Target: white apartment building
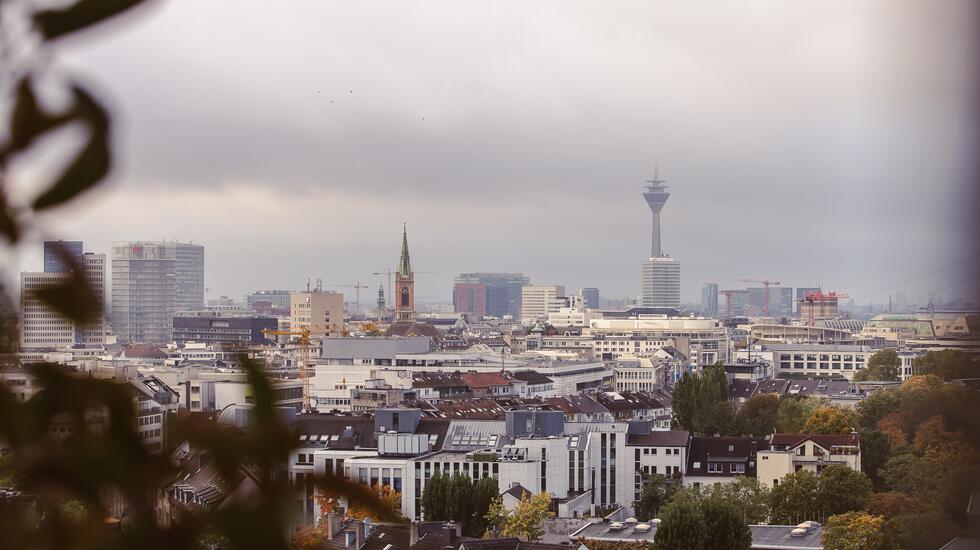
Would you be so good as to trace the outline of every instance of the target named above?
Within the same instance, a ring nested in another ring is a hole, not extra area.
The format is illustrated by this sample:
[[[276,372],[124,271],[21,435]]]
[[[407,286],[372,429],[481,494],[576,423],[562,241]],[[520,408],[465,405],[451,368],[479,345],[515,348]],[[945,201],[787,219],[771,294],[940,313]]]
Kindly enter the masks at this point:
[[[548,319],[550,313],[556,313],[566,306],[564,285],[527,285],[522,288],[521,314],[523,323],[529,324],[535,321],[543,321]]]
[[[290,478],[301,483],[309,473],[337,472],[368,485],[390,485],[402,494],[401,513],[412,520],[422,519],[421,496],[427,482],[434,475],[460,473],[474,478],[495,477],[501,493],[517,483],[534,493],[546,491],[561,500],[558,513],[563,517],[579,517],[613,505],[630,506],[637,495],[637,473],[633,448],[627,446],[633,434],[629,423],[565,423],[561,412],[553,411],[508,411],[505,422],[419,418],[417,409],[378,409],[374,419],[320,415],[298,418],[300,446],[291,457],[289,466]],[[652,436],[659,440],[637,442],[646,467],[683,468],[687,436],[685,432],[682,437]],[[640,434],[650,434],[637,424],[633,429]],[[318,517],[315,505],[308,517]],[[657,455],[642,452],[658,448]]]
[[[98,345],[106,343],[106,329],[105,312],[101,311],[89,321],[84,323],[76,323],[62,315],[37,297],[36,292],[42,289],[55,287],[70,281],[73,276],[70,272],[23,272],[21,276],[20,286],[21,322],[20,349],[26,350],[66,348],[78,344]],[[81,264],[96,301],[101,307],[105,302],[105,287],[106,277],[105,254],[81,254]]]
[[[562,307],[556,312],[550,312],[547,317],[547,323],[559,329],[569,327],[580,327],[587,326],[594,316],[593,312],[580,305],[575,307]]]
[[[611,318],[593,319],[588,327],[583,330],[583,336],[591,336],[596,342],[601,341],[611,342],[609,347],[623,348],[623,353],[628,346],[635,349],[636,343],[635,338],[639,341],[642,349],[644,338],[649,340],[652,347],[658,346],[660,341],[673,340],[675,348],[693,362],[700,365],[708,365],[728,359],[728,340],[726,327],[717,319],[697,317],[669,317],[665,315],[639,315],[631,318]]]
[[[861,461],[859,440],[856,434],[807,435],[803,434],[773,434],[771,441],[770,448],[759,450],[757,454],[757,476],[760,483],[765,486],[771,488],[779,483],[784,476],[804,469],[818,475],[827,466],[837,464],[846,466],[857,471],[861,471]]]
[[[627,391],[649,391],[664,383],[664,370],[659,359],[653,360],[647,357],[637,357],[631,358],[625,357],[618,360],[613,368],[615,375],[615,388],[616,392]]]
[[[876,351],[867,346],[838,344],[770,344],[763,346],[754,346],[749,350],[741,350],[735,353],[736,359],[767,362],[773,366],[773,371],[776,376],[789,374],[803,377],[819,376],[842,377],[851,380],[857,371],[864,369],[869,359]]]

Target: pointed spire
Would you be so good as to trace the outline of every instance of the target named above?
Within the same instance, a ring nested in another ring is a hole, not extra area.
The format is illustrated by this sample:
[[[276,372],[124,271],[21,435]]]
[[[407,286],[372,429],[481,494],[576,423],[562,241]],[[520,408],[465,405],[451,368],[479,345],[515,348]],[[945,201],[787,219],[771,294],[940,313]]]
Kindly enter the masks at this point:
[[[403,239],[400,259],[399,262],[398,272],[400,277],[410,277],[412,273],[411,263],[409,253],[407,238],[407,227],[403,222]]]

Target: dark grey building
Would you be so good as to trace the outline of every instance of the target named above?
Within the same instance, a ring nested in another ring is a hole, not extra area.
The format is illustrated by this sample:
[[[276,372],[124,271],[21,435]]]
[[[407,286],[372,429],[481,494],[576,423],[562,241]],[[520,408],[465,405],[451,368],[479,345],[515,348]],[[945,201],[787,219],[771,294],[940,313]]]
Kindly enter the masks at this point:
[[[59,248],[75,259],[78,265],[82,265],[83,247],[83,241],[45,241],[43,245],[44,255],[44,273],[65,273],[69,271],[69,265],[63,261],[62,255],[59,252]]]
[[[247,307],[254,309],[258,302],[266,302],[270,304],[273,309],[284,309],[288,310],[291,306],[291,297],[292,291],[286,290],[259,290],[246,296]]]
[[[710,316],[718,315],[718,285],[715,283],[704,283],[702,286],[702,291],[701,308],[703,313]]]
[[[509,315],[517,317],[521,316],[522,287],[531,283],[530,279],[520,273],[481,273],[463,273],[454,279],[456,284],[478,284],[486,287],[485,309],[486,315],[498,317]]]
[[[278,319],[265,317],[173,317],[173,339],[179,346],[189,341],[199,342],[207,344],[238,344],[243,345],[264,343],[267,339],[262,330],[276,330],[278,326]]]
[[[581,288],[580,294],[585,307],[591,309],[595,309],[599,307],[600,297],[599,289],[593,287]]]

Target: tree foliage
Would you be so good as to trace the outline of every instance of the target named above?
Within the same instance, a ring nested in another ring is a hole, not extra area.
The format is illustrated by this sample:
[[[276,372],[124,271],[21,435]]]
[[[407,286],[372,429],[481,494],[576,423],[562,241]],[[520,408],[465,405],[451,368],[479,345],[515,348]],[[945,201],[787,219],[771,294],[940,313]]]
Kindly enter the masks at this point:
[[[803,433],[812,434],[845,434],[850,433],[857,427],[858,421],[857,414],[853,411],[847,408],[829,405],[826,405],[815,408],[806,419],[802,429]]]
[[[486,518],[491,528],[497,535],[505,537],[517,537],[529,542],[537,542],[544,534],[544,522],[553,515],[550,511],[551,503],[551,495],[545,491],[535,495],[524,494],[512,511],[505,508],[499,496],[493,501],[487,514]]]
[[[675,386],[672,396],[672,404],[673,424],[675,428],[686,430],[699,434],[730,434],[734,427],[734,414],[728,399],[728,384],[723,365],[718,364],[707,367],[697,374],[685,373]]]
[[[824,400],[810,397],[788,396],[781,399],[777,414],[777,420],[776,425],[778,433],[789,433],[794,434],[803,432],[804,426],[811,414],[817,407],[822,406],[825,402]]]
[[[461,525],[464,536],[481,537],[488,528],[486,516],[494,499],[498,496],[498,484],[495,478],[486,477],[473,482],[472,478],[461,473],[457,473],[451,476],[436,474],[427,481],[421,497],[424,516],[427,521],[454,521]]]
[[[656,517],[662,507],[664,506],[672,499],[678,488],[678,484],[665,478],[661,473],[643,478],[643,488],[639,497],[634,503],[634,507],[638,518],[645,521],[650,520]]]
[[[706,543],[705,548],[713,548],[731,550],[749,550],[752,545],[752,536],[749,527],[742,514],[733,503],[724,501],[720,499],[712,498],[702,503],[701,510],[705,520]]]
[[[858,371],[854,375],[854,381],[895,381],[899,380],[899,369],[901,365],[901,361],[896,351],[892,349],[885,349],[877,352],[871,356],[868,360],[866,368]]]
[[[835,515],[828,519],[824,528],[821,541],[825,550],[896,550],[898,546],[885,528],[885,518],[877,516],[873,516],[862,512],[850,512],[845,514]]]
[[[925,505],[918,500],[904,493],[896,491],[880,493],[872,494],[868,501],[867,512],[873,516],[882,516],[887,520],[902,515],[923,513],[927,511]]]
[[[689,550],[700,550],[708,548],[707,529],[704,516],[699,505],[687,499],[677,499],[664,508],[661,515],[661,522],[656,531],[653,546],[654,550],[671,550],[683,548]]]
[[[737,431],[743,435],[765,436],[776,432],[780,399],[776,394],[760,394],[752,397],[742,404],[736,417]]]
[[[913,361],[913,368],[915,373],[921,375],[935,375],[946,381],[963,378],[974,378],[980,375],[980,366],[975,355],[958,350],[943,350],[939,351],[931,351]]]
[[[786,475],[771,491],[771,521],[776,524],[795,524],[814,519],[818,517],[817,494],[819,485],[817,476],[808,470],[802,470]]]

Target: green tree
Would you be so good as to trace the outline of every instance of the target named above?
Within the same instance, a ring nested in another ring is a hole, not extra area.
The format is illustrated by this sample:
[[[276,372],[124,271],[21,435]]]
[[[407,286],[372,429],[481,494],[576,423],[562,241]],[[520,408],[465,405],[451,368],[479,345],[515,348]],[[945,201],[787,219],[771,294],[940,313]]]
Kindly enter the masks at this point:
[[[803,427],[813,410],[823,403],[824,401],[808,397],[788,396],[781,399],[777,414],[777,420],[776,425],[778,433],[788,433],[793,434],[802,433]]]
[[[899,369],[901,365],[901,361],[896,351],[892,349],[886,349],[877,352],[869,358],[866,368],[858,371],[854,375],[854,381],[866,381],[870,380],[881,381],[895,381],[899,379]]]
[[[841,407],[829,405],[814,408],[805,421],[802,429],[803,433],[812,434],[845,434],[850,433],[857,427],[858,421],[857,414],[849,409]]]
[[[895,542],[886,529],[884,517],[871,516],[863,512],[850,512],[845,514],[831,516],[827,521],[822,535],[821,542],[825,550],[894,550],[898,548]]]
[[[752,545],[752,534],[742,514],[733,503],[712,498],[707,500],[702,504],[701,511],[704,517],[705,531],[705,548],[732,550],[749,550]]]
[[[861,465],[864,472],[871,480],[874,487],[879,490],[884,487],[884,482],[879,474],[880,470],[885,464],[890,457],[891,447],[888,440],[880,430],[862,428],[859,432],[859,437],[861,448]]]
[[[421,496],[423,514],[426,521],[446,521],[450,519],[450,511],[448,507],[449,489],[449,479],[440,473],[435,473],[426,483]]]
[[[702,491],[703,497],[733,504],[747,524],[757,524],[766,522],[769,515],[771,492],[754,477],[744,476],[738,476],[735,481],[709,486]]]
[[[466,530],[466,525],[470,519],[472,510],[473,482],[472,478],[458,472],[448,478],[446,490],[446,512],[449,519],[458,523]]]
[[[761,394],[752,397],[742,404],[736,417],[737,431],[742,435],[764,436],[774,433],[777,425],[780,400],[776,394]]]
[[[933,511],[920,514],[912,514],[902,515],[888,520],[885,524],[885,530],[894,534],[900,548],[904,550],[934,550],[943,546],[953,538],[964,534],[962,529],[957,524],[940,512]]]
[[[734,416],[731,405],[728,401],[728,384],[723,365],[717,364],[705,368],[698,374],[685,373],[675,386],[672,399],[673,426],[699,434],[728,434],[734,430]]]
[[[707,538],[707,528],[701,508],[693,501],[686,499],[677,499],[669,504],[663,509],[660,517],[661,521],[656,531],[653,546],[654,550],[674,550],[678,549],[693,550],[703,550],[711,547]]]
[[[913,369],[916,374],[924,375],[931,374],[939,377],[947,381],[955,379],[978,377],[980,370],[976,356],[959,350],[929,351],[923,356],[913,360]]]
[[[487,515],[493,502],[499,495],[499,491],[497,479],[492,477],[483,477],[474,483],[471,500],[471,513],[469,518],[463,522],[463,535],[474,537],[482,537],[489,527]]]
[[[804,521],[816,519],[819,512],[817,498],[819,483],[817,476],[808,470],[802,470],[787,475],[771,490],[771,505],[770,520],[776,524],[796,524]]]
[[[889,388],[876,391],[858,403],[856,407],[858,414],[860,426],[867,429],[877,429],[879,422],[888,415],[899,412],[901,405],[901,397],[897,388]]]
[[[867,476],[844,465],[834,464],[823,468],[818,478],[818,489],[816,497],[817,508],[824,517],[865,509],[872,492],[872,485]]]
[[[634,505],[637,517],[645,521],[655,518],[663,506],[669,502],[677,491],[677,483],[667,479],[661,473],[643,478],[643,488],[639,497],[634,503]]]

